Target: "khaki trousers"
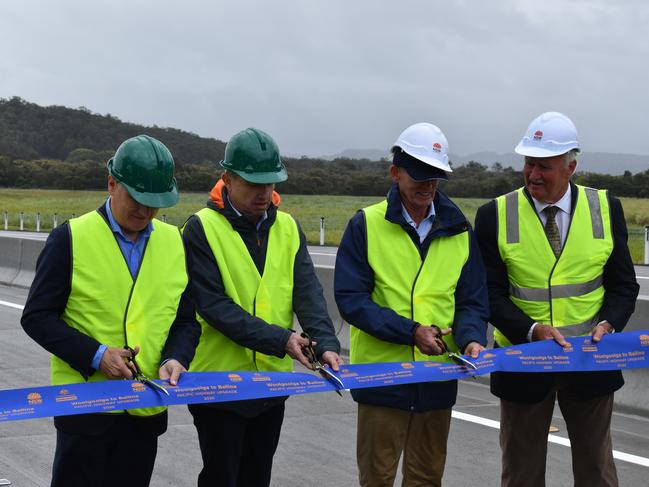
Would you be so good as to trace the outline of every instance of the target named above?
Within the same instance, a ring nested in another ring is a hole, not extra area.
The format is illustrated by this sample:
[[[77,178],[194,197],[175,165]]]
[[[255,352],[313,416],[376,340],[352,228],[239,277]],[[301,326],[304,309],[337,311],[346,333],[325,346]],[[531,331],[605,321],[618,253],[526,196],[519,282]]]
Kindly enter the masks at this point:
[[[364,404],[359,404],[358,411],[357,442],[357,459],[359,471],[359,480],[361,487],[393,487],[399,460],[403,452],[403,487],[434,487],[441,486],[447,451],[447,442],[451,417],[451,409],[435,410],[420,413]]]
[[[563,390],[559,387],[540,403],[528,404],[501,400],[501,420],[500,441],[502,452],[502,487],[545,487],[545,479],[548,429],[551,423],[556,396],[566,424],[571,445],[574,487],[618,487],[618,482],[616,468],[613,460],[610,428],[613,403],[613,394],[585,400],[578,398],[568,390]]]

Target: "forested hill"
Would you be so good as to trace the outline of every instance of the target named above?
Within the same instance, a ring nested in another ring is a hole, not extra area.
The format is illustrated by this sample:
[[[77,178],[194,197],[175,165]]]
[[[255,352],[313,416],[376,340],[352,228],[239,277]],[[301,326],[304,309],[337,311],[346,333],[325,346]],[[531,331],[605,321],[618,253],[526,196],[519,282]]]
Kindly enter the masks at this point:
[[[106,186],[106,161],[111,157],[121,142],[130,137],[145,133],[162,141],[172,152],[176,165],[176,176],[181,190],[200,191],[209,190],[220,173],[218,163],[224,155],[225,142],[172,128],[150,127],[124,122],[109,114],[104,115],[96,114],[83,107],[75,109],[59,106],[43,107],[16,97],[0,100],[0,187],[76,189],[100,189]],[[297,159],[282,157],[289,169],[290,179],[281,185],[281,191],[289,193],[318,194],[346,194],[369,195],[384,194],[389,183],[386,161],[377,161],[342,159],[331,161],[304,157]]]
[[[220,160],[224,154],[225,143],[215,139],[200,137],[194,134],[173,128],[150,127],[124,122],[109,114],[104,115],[96,114],[84,108],[73,109],[61,106],[43,107],[16,97],[9,99],[0,99],[0,154],[23,160],[46,159],[64,160],[77,159],[84,154],[74,153],[81,149],[97,152],[107,151],[112,154],[122,141],[130,137],[145,133],[161,140],[169,147],[179,167],[185,164],[199,164]]]
[[[176,176],[181,191],[209,191],[221,171],[217,163],[223,158],[225,142],[172,128],[149,127],[123,122],[111,115],[95,114],[84,108],[72,109],[60,106],[43,107],[15,97],[9,99],[0,99],[0,187],[74,189],[106,189],[106,163],[121,142],[130,137],[145,133],[157,138],[169,147],[176,163]],[[282,157],[289,171],[289,180],[278,185],[278,190],[285,193],[303,194],[352,195],[385,195],[390,183],[388,172],[389,163],[385,160],[376,161],[338,157],[333,160],[303,157],[298,159]],[[521,171],[497,162],[488,166],[472,160],[455,166],[449,182],[444,184],[444,189],[450,196],[473,197],[494,197],[519,187],[524,180]],[[633,174],[626,170],[623,175],[607,175],[585,172],[578,173],[574,179],[581,184],[610,190],[617,196],[649,197],[649,169]]]

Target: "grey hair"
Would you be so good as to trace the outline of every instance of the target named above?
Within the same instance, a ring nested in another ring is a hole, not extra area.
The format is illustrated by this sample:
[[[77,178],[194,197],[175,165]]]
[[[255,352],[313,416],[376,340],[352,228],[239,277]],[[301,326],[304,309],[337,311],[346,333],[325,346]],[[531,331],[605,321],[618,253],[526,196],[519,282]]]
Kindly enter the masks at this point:
[[[571,149],[571,150],[564,154],[564,163],[566,167],[572,162],[577,160],[577,154],[579,151],[579,149]]]

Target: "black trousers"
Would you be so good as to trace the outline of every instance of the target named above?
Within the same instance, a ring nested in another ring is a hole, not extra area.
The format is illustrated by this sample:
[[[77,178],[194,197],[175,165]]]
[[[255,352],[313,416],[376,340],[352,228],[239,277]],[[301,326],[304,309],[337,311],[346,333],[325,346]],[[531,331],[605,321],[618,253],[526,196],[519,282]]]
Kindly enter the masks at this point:
[[[278,445],[284,414],[284,402],[253,417],[244,417],[232,411],[201,406],[189,406],[198,434],[203,463],[203,468],[198,477],[198,487],[266,487],[270,485],[273,457]]]
[[[147,418],[134,417],[127,414],[111,415],[81,415],[74,417],[66,417],[66,428],[61,428],[57,423],[57,439],[52,474],[51,487],[99,487],[121,485],[128,485],[134,487],[145,487],[149,486],[157,451],[158,431],[149,427],[152,421]],[[166,425],[166,413],[163,419]],[[153,422],[159,422],[157,417]]]

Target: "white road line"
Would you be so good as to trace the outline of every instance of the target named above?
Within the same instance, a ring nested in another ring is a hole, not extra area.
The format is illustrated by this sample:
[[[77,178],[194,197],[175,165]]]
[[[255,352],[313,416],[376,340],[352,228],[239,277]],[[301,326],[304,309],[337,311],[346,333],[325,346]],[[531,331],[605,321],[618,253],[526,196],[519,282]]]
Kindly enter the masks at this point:
[[[17,304],[0,300],[0,305],[2,305],[8,307],[17,309],[22,310],[24,309],[24,306]]]
[[[335,257],[336,255],[336,253],[327,253],[311,252],[310,250],[309,254],[311,255],[324,256],[330,256]]]
[[[457,411],[452,411],[452,417],[456,419],[478,424],[499,430],[500,423],[497,421]],[[647,458],[614,450],[613,455],[615,459],[642,466],[649,467],[649,458]],[[548,435],[548,442],[570,447],[570,442],[568,439],[554,435]],[[25,306],[9,302],[0,300],[0,305],[6,306],[12,308],[23,310]],[[333,266],[314,266],[316,267],[333,269]]]
[[[331,265],[314,265],[315,268],[331,269],[335,269],[335,266]]]
[[[649,277],[643,276],[636,276],[637,279],[649,279]]]
[[[496,421],[457,411],[452,411],[452,417],[456,419],[478,424],[499,430],[500,423]],[[646,467],[649,467],[649,458],[647,458],[618,451],[613,449],[613,457],[616,459]],[[570,440],[556,435],[548,435],[548,442],[570,447]]]

